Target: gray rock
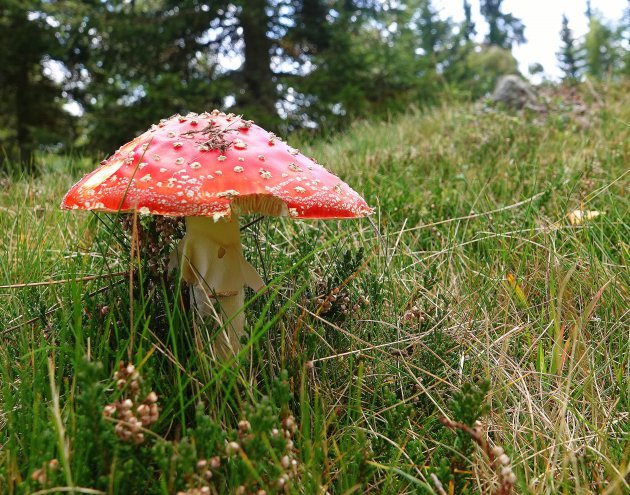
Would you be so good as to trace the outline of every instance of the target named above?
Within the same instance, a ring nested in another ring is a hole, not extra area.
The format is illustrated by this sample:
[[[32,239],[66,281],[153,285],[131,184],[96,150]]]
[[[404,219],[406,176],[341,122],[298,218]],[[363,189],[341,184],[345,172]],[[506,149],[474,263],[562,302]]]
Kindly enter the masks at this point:
[[[538,101],[538,98],[532,86],[526,81],[517,75],[505,75],[500,78],[491,97],[492,102],[496,104],[501,104],[510,109],[517,110],[527,108],[539,111],[541,107]]]

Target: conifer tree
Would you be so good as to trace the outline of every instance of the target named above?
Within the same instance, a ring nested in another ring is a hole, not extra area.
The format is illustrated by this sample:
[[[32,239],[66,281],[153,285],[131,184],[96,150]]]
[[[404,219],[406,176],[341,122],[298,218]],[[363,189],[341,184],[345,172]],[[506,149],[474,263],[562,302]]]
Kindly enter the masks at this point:
[[[619,56],[617,42],[614,31],[611,27],[604,22],[599,15],[593,14],[589,23],[589,29],[585,37],[584,44],[584,48],[585,68],[588,75],[598,79],[602,79],[614,75],[618,68],[619,62]]]
[[[82,106],[85,112],[84,122],[88,139],[88,146],[93,151],[105,151],[114,149],[161,118],[172,114],[222,106],[225,95],[235,94],[234,87],[238,84],[230,71],[220,66],[219,57],[223,45],[227,56],[236,41],[238,24],[234,7],[228,9],[228,2],[217,1],[211,4],[216,10],[209,9],[208,3],[197,0],[157,0],[153,2],[130,2],[123,0],[66,0],[64,11],[58,14],[62,26],[59,30],[66,53],[66,64],[72,75],[67,90]],[[210,37],[208,32],[212,25],[216,27]]]
[[[272,41],[268,35],[270,28],[270,21],[267,11],[268,4],[267,0],[244,0],[240,3],[241,11],[238,17],[242,30],[242,39],[244,46],[244,60],[241,71],[244,88],[238,93],[237,102],[242,111],[247,113],[254,119],[276,130],[276,119],[277,115],[275,106],[278,96],[275,84],[275,78],[271,67],[272,47]]]
[[[592,9],[591,0],[586,0],[586,7],[585,14],[589,22],[593,17],[593,11]]]
[[[557,54],[558,63],[560,68],[563,72],[563,80],[568,83],[575,83],[579,77],[579,52],[577,47],[571,30],[569,26],[569,21],[565,13],[562,18],[562,27],[560,33],[562,45],[561,44],[561,49]]]
[[[622,72],[626,77],[630,76],[630,0],[629,0],[628,5],[624,11],[623,17],[621,21],[620,36],[620,40],[622,47],[623,59]]]
[[[415,21],[417,31],[420,43],[420,47],[426,55],[436,61],[439,59],[438,52],[449,38],[449,32],[451,28],[449,21],[441,19],[438,13],[434,7],[431,0],[420,0],[416,8],[417,14]]]
[[[463,4],[464,16],[464,20],[461,26],[461,32],[463,39],[467,42],[472,42],[476,33],[476,27],[474,22],[472,19],[472,7],[470,3],[466,0],[464,0]]]
[[[0,5],[0,171],[5,157],[21,165],[27,171],[35,171],[35,152],[38,145],[62,143],[72,132],[72,118],[62,109],[62,89],[47,76],[45,62],[55,60],[60,56],[59,47],[52,24],[47,18],[44,2],[36,0],[27,0],[18,2],[5,2]]]
[[[521,19],[515,17],[510,13],[504,13],[501,9],[503,0],[481,0],[481,12],[489,26],[489,32],[486,38],[486,44],[507,49],[511,49],[514,44],[518,45],[526,42],[524,31],[525,27]]]
[[[292,4],[294,11],[294,16],[295,26],[287,34],[286,41],[298,45],[292,48],[292,54],[307,53],[305,54],[315,53],[327,49],[330,43],[330,24],[326,17],[329,10],[329,6],[327,0],[303,0],[299,1],[289,1],[288,4]]]

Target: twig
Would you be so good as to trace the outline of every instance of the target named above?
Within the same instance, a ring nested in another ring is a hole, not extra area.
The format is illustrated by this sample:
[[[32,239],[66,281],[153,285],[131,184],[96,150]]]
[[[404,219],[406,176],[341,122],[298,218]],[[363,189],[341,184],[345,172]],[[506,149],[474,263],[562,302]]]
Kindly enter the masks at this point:
[[[129,272],[126,271],[122,271],[113,273],[101,275],[96,275],[83,277],[72,279],[50,280],[52,281],[32,282],[24,283],[5,285],[0,285],[0,289],[9,289],[44,286],[54,285],[75,282],[84,282],[88,281],[115,277],[125,275]]]
[[[507,206],[484,212],[471,214],[469,215],[447,219],[435,222],[429,224],[425,224],[403,230],[402,232],[408,232],[422,229],[458,221],[467,220],[490,215],[518,207],[533,201],[546,194],[546,191],[542,191],[524,200]]]
[[[264,219],[266,217],[262,216],[259,216],[241,227],[240,228],[241,233],[243,231]]]
[[[435,473],[431,473],[430,477],[433,482],[436,489],[439,495],[447,495],[447,493],[444,488],[441,482]]]
[[[40,495],[60,493],[79,493],[91,495],[106,495],[106,492],[95,489],[84,487],[66,487],[68,486],[60,487],[59,486],[33,492],[32,491],[31,495]]]

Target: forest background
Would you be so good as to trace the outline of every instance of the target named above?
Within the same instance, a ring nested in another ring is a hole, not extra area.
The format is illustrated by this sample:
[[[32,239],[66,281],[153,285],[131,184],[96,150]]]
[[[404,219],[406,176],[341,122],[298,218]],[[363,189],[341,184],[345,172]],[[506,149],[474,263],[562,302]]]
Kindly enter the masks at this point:
[[[499,75],[520,72],[511,48],[527,41],[527,30],[522,21],[504,9],[503,0],[481,0],[479,9],[487,26],[476,26],[470,1],[462,1],[463,22],[445,18],[431,0],[215,0],[1,0],[0,13],[0,172],[16,167],[34,173],[42,156],[49,152],[100,156],[109,152],[160,119],[172,114],[216,108],[234,110],[283,135],[300,129],[307,136],[333,133],[357,118],[381,118],[412,107],[424,108],[441,102],[477,99],[491,91]],[[584,5],[589,29],[584,37],[574,37],[567,17],[557,20],[563,43],[557,55],[565,84],[571,84],[585,78],[592,80],[618,78],[630,73],[630,5],[620,20],[604,20],[588,0]],[[528,67],[531,75],[543,70],[539,63]]]

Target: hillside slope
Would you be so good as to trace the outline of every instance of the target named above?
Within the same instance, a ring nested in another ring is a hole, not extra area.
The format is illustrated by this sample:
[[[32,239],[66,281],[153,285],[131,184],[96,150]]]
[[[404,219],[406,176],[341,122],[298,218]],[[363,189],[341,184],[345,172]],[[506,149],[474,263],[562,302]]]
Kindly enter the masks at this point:
[[[86,160],[51,158],[45,173],[37,179],[4,179],[0,200],[1,256],[0,355],[0,493],[49,493],[72,488],[81,493],[537,493],[622,493],[627,490],[630,342],[628,330],[628,174],[630,159],[630,103],[626,87],[612,87],[596,95],[585,91],[583,109],[561,92],[550,93],[548,114],[515,115],[478,105],[452,106],[398,116],[385,123],[355,123],[343,135],[302,148],[338,174],[374,206],[376,231],[368,221],[312,222],[266,219],[245,229],[245,255],[263,274],[271,289],[248,302],[249,350],[231,364],[213,360],[208,343],[215,329],[189,316],[185,293],[146,259],[150,248],[168,254],[172,239],[159,246],[145,233],[155,232],[156,224],[142,219],[139,256],[133,220],[57,210],[65,189],[91,167]],[[145,420],[156,397],[160,415],[136,427],[121,419],[126,408]],[[473,425],[452,431],[442,423]]]

